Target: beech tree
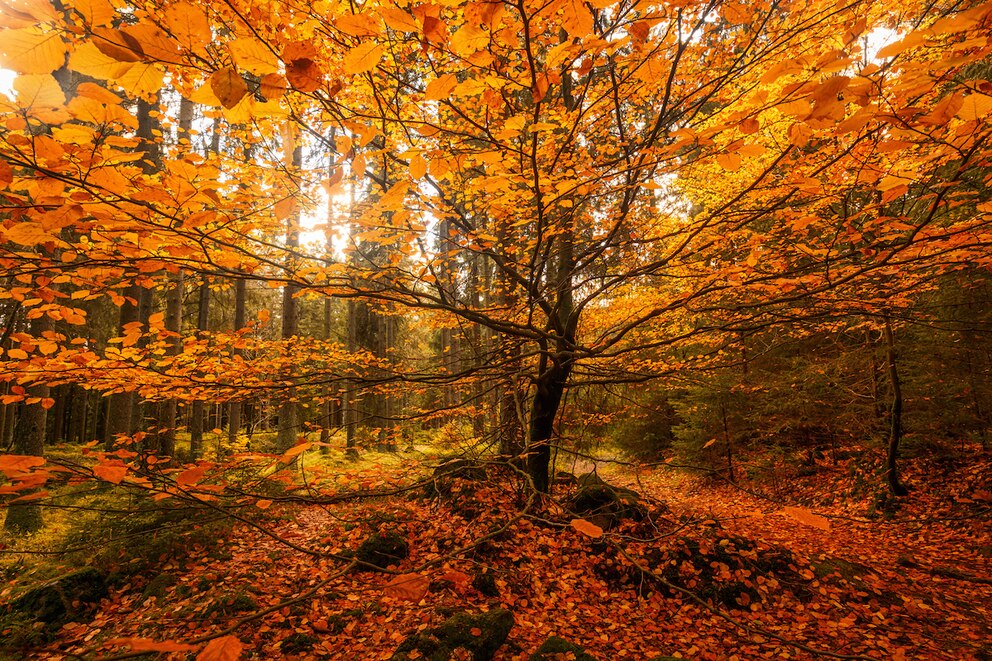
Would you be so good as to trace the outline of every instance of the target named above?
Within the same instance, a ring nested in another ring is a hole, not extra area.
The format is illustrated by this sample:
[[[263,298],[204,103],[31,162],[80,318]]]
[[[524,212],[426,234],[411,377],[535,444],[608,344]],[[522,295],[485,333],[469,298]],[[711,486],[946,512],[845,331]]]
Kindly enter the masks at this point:
[[[17,72],[13,96],[2,103],[0,182],[5,202],[0,262],[12,277],[2,295],[60,324],[52,351],[28,338],[4,355],[6,379],[39,384],[79,383],[121,396],[134,391],[145,399],[236,400],[254,388],[286,392],[300,383],[344,382],[352,423],[357,387],[384,398],[384,418],[396,418],[389,388],[456,385],[464,400],[479,405],[492,387],[506,426],[515,407],[526,420],[526,469],[535,488],[546,492],[556,421],[569,388],[657,379],[715,359],[742,334],[790,319],[821,320],[823,313],[881,315],[906,304],[921,284],[964,263],[988,266],[990,205],[985,200],[991,90],[983,72],[990,8],[983,3],[875,3],[576,0],[404,4],[386,0],[363,3],[159,2],[116,6],[91,0],[68,0],[57,7],[35,2],[4,18],[2,65]],[[259,279],[284,289],[286,311],[298,295],[339,297],[384,313],[422,315],[443,328],[461,328],[475,355],[455,367],[325,342],[315,360],[300,359],[304,344],[284,320],[282,344],[257,345],[268,360],[251,366],[231,359],[249,343],[244,334],[217,332],[210,342],[189,339],[175,356],[165,348],[175,332],[154,315],[123,324],[117,343],[101,355],[76,334],[85,317],[71,301],[106,296],[122,307],[181,272]],[[209,107],[253,147],[253,158],[224,172],[189,153],[168,157],[154,170],[139,163],[160,136],[141,129],[142,108],[154,104],[167,79],[188,100]],[[348,259],[332,260],[295,242],[306,202],[321,180],[329,197],[353,183],[365,194],[347,223],[355,238]],[[278,152],[289,134],[322,156],[319,167],[288,175]],[[85,79],[68,99],[52,74],[64,67]],[[326,154],[336,163],[326,177]]]

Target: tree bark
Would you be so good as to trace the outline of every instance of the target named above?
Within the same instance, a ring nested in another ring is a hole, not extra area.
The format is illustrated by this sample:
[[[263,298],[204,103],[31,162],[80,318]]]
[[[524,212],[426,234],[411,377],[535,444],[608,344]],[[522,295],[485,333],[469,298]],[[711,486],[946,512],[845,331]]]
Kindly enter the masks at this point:
[[[21,455],[44,456],[47,421],[47,410],[41,401],[31,404],[23,404],[14,429],[14,452]],[[4,525],[7,531],[23,534],[34,532],[42,528],[43,518],[41,504],[35,501],[8,504]],[[30,321],[29,332],[33,337],[41,337],[44,332],[52,331],[52,322],[46,314]],[[26,388],[27,396],[31,398],[48,398],[51,390],[47,384],[41,383]]]
[[[285,397],[280,405],[277,438],[277,445],[280,451],[285,451],[294,446],[301,431],[300,409],[294,375],[291,373],[286,375],[290,383]],[[300,288],[290,281],[283,287],[281,338],[287,342],[299,334],[299,300],[295,297]],[[287,272],[291,279],[295,269],[296,254],[299,247],[299,214],[289,214],[286,223]],[[292,167],[297,170],[302,164],[302,147],[298,144],[284,146],[292,151]]]
[[[241,330],[246,325],[246,288],[247,284],[244,278],[235,279],[234,293],[235,303],[233,326],[235,331]],[[236,443],[242,424],[242,403],[238,400],[229,402],[228,423],[228,443],[232,446]],[[242,356],[244,352],[240,349],[234,349],[234,356]]]
[[[886,355],[892,393],[892,398],[890,412],[890,424],[887,454],[887,479],[890,490],[895,496],[905,496],[908,492],[907,488],[900,482],[897,467],[897,463],[902,432],[902,419],[903,399],[900,379],[897,367],[897,356],[895,348],[893,331],[890,317],[886,316],[885,321]]]
[[[203,446],[204,426],[204,403],[201,399],[197,399],[191,404],[189,425],[190,441],[190,459],[196,459],[201,455]],[[203,332],[209,330],[210,292],[209,283],[205,277],[199,288],[197,326],[198,331]]]

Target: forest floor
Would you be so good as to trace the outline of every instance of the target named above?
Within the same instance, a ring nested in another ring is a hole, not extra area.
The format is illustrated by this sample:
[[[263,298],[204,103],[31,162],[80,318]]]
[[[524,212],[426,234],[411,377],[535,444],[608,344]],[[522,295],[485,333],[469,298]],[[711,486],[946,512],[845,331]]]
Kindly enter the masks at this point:
[[[261,518],[237,525],[224,540],[190,545],[152,563],[149,570],[117,581],[89,621],[64,624],[50,644],[24,653],[26,659],[125,658],[154,650],[176,659],[284,658],[391,659],[403,640],[436,627],[455,613],[509,610],[515,623],[493,659],[528,659],[553,634],[577,644],[595,659],[653,659],[660,656],[717,660],[771,658],[992,659],[992,460],[975,453],[952,458],[928,457],[907,462],[904,476],[914,491],[898,501],[882,497],[875,479],[856,470],[854,460],[830,461],[739,486],[662,467],[603,466],[599,472],[608,482],[635,490],[639,499],[620,489],[609,516],[594,513],[575,522],[577,485],[558,485],[554,501],[528,500],[507,475],[490,475],[489,481],[445,480],[431,497],[421,489],[393,496],[316,505],[272,504]],[[370,571],[347,560],[374,533],[399,535],[410,551],[384,571]],[[483,639],[491,634],[473,626],[469,635]],[[457,650],[452,659],[472,658]],[[415,650],[406,659],[425,658]]]

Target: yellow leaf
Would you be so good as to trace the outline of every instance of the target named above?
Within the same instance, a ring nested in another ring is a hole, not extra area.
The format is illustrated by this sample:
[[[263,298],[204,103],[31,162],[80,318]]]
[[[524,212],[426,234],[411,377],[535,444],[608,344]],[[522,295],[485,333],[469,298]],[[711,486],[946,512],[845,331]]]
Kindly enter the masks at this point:
[[[922,43],[924,39],[924,34],[914,32],[908,35],[899,41],[888,45],[880,49],[876,54],[876,58],[883,59],[897,55],[908,49],[916,46]]]
[[[178,42],[189,50],[201,50],[212,41],[212,35],[208,18],[202,9],[195,5],[188,3],[180,3],[170,6],[164,13],[164,24]]]
[[[571,37],[581,39],[591,34],[593,29],[593,17],[583,1],[584,0],[565,0],[562,10],[562,26]]]
[[[367,42],[351,49],[343,60],[343,68],[347,73],[358,74],[368,72],[376,67],[384,54],[384,47],[376,42]]]
[[[457,77],[453,74],[446,74],[431,81],[427,86],[425,92],[425,98],[428,100],[441,100],[447,98],[458,83]]]
[[[359,13],[357,14],[348,14],[337,17],[334,24],[337,29],[346,34],[357,37],[370,36],[376,36],[382,34],[382,28],[378,21],[373,17],[366,14]]]
[[[58,32],[37,27],[0,31],[0,67],[10,69],[21,74],[47,74],[64,66],[67,49]]]
[[[136,63],[126,73],[118,78],[114,82],[131,97],[142,97],[149,100],[161,89],[164,81],[164,74],[155,64],[145,63]]]
[[[570,521],[571,527],[583,534],[594,539],[603,536],[603,529],[596,525],[584,519],[574,519]]]
[[[961,106],[957,112],[957,116],[965,121],[982,120],[986,119],[992,110],[992,97],[984,94],[977,93],[969,95],[963,99]]]
[[[453,52],[462,57],[468,57],[478,51],[487,47],[490,39],[489,33],[483,31],[480,27],[473,25],[465,24],[452,35],[450,42],[450,46]]]
[[[83,18],[84,22],[92,27],[103,26],[110,25],[117,16],[117,12],[110,0],[74,0],[72,4],[73,9]]]
[[[4,231],[7,239],[24,246],[33,246],[53,239],[52,235],[44,229],[41,224],[29,222],[19,222]]]
[[[63,106],[66,100],[63,91],[53,76],[49,74],[39,75],[22,75],[15,78],[13,82],[13,86],[16,93],[17,105],[23,108],[50,108]]]
[[[69,58],[69,68],[84,75],[101,80],[114,80],[125,74],[133,65],[132,63],[120,62],[102,53],[93,43],[87,42],[77,47]]]
[[[419,27],[414,16],[396,6],[384,5],[377,10],[387,26],[397,31],[404,32],[415,32],[419,30]]]
[[[272,51],[259,41],[253,38],[240,38],[227,45],[237,66],[260,76],[277,73],[279,67],[279,59]]]

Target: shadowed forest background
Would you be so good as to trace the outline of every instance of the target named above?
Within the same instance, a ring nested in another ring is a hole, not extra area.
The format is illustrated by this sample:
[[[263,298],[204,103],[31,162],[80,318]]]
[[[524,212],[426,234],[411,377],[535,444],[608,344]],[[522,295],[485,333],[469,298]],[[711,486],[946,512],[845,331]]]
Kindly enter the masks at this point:
[[[992,8],[982,2],[739,2],[735,0],[392,1],[8,0],[0,9],[0,196],[0,492],[5,526],[0,541],[0,654],[15,658],[179,658],[510,659],[991,658],[992,198]]]

